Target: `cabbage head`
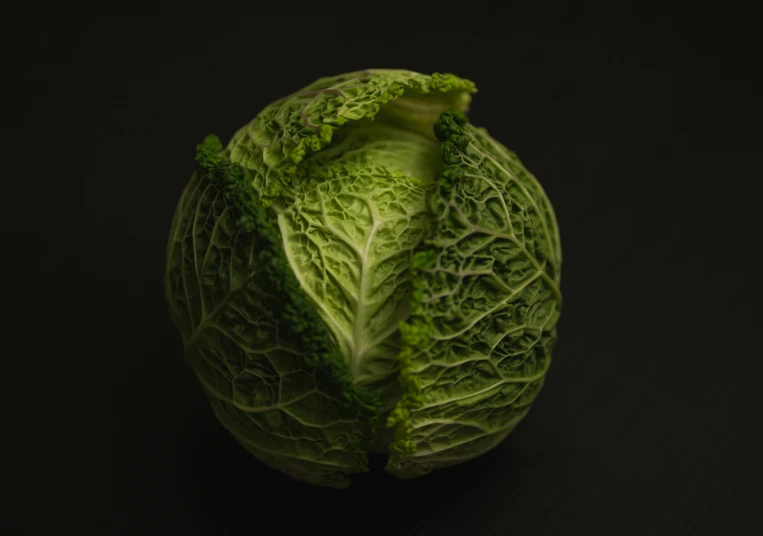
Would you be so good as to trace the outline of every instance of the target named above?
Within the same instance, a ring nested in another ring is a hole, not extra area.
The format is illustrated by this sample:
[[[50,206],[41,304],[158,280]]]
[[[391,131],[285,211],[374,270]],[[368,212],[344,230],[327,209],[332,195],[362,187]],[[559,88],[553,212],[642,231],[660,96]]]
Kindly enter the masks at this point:
[[[368,452],[388,454],[387,471],[400,478],[415,477],[480,456],[500,443],[528,412],[549,367],[561,305],[560,284],[561,248],[555,215],[542,187],[514,154],[465,117],[475,84],[450,74],[425,75],[410,71],[378,69],[327,77],[267,106],[224,145],[212,135],[197,147],[196,168],[176,207],[168,242],[165,284],[171,318],[183,337],[185,360],[195,373],[219,421],[245,449],[266,464],[297,479],[319,486],[348,487],[351,474],[367,471]],[[508,121],[507,111],[496,110],[496,120]]]

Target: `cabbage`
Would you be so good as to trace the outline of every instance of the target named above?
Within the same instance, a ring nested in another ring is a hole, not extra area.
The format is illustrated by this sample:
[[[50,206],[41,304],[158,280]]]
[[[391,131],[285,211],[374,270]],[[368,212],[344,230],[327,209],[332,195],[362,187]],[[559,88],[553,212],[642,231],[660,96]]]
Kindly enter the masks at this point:
[[[388,453],[387,471],[400,478],[414,477],[482,455],[502,441],[526,414],[542,386],[550,362],[561,305],[560,282],[561,254],[559,233],[553,210],[542,188],[511,151],[468,122],[465,116],[475,84],[450,74],[425,75],[403,70],[371,70],[324,78],[266,107],[225,145],[212,135],[197,147],[196,170],[178,202],[169,237],[165,283],[170,313],[184,340],[185,360],[192,367],[220,422],[243,447],[261,461],[297,479],[319,486],[348,487],[351,474],[367,471],[368,452]]]

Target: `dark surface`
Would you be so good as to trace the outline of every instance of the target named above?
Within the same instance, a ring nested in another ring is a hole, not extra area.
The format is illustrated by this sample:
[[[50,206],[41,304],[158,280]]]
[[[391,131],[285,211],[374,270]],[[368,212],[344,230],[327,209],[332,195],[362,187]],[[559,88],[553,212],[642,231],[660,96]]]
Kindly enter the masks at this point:
[[[7,309],[23,321],[13,335],[24,336],[19,359],[4,357],[6,426],[13,431],[7,470],[14,488],[3,520],[18,532],[41,533],[41,528],[102,534],[292,534],[304,530],[359,534],[592,535],[749,535],[763,533],[760,427],[763,417],[760,335],[760,198],[755,192],[761,171],[759,84],[751,81],[758,68],[752,28],[694,21],[684,16],[650,21],[570,10],[550,11],[535,19],[520,13],[420,22],[395,19],[239,18],[235,11],[216,17],[199,11],[187,19],[165,10],[144,18],[76,14],[78,24],[58,24],[63,10],[21,32],[7,60],[24,73],[5,126],[15,138],[10,164],[19,168],[7,188],[6,265],[29,276],[23,284],[11,277]],[[425,72],[449,71],[474,80],[480,89],[469,116],[517,153],[542,182],[554,204],[562,232],[564,310],[549,379],[529,416],[501,446],[478,460],[413,481],[396,481],[379,470],[359,477],[348,492],[314,489],[279,476],[247,455],[216,422],[182,356],[181,343],[168,318],[161,284],[166,236],[175,203],[192,170],[194,146],[211,132],[226,140],[267,103],[322,76],[369,67],[401,67]]]

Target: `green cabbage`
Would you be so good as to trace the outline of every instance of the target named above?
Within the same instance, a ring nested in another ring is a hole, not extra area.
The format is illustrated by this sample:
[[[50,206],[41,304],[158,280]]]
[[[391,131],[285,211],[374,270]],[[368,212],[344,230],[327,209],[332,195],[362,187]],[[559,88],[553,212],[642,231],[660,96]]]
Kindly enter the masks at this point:
[[[465,118],[474,83],[449,74],[426,75],[399,70],[371,70],[324,78],[268,106],[224,146],[212,135],[197,147],[196,171],[182,194],[173,218],[167,252],[166,293],[172,317],[184,340],[185,354],[222,425],[257,459],[293,477],[318,486],[347,487],[351,474],[366,471],[369,451],[390,454],[386,470],[401,478],[413,477],[478,456],[497,445],[526,414],[544,382],[555,340],[561,301],[559,288],[561,261],[559,233],[553,210],[538,181],[526,170],[515,155]]]

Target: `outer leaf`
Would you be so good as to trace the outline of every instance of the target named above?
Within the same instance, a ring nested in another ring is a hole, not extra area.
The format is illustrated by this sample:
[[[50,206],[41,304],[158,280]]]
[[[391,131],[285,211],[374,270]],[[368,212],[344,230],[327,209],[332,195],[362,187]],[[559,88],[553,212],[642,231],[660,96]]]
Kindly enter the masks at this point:
[[[559,236],[552,208],[538,182],[525,169],[514,154],[489,137],[487,133],[468,124],[462,113],[445,113],[435,130],[442,144],[442,156],[446,165],[429,205],[435,219],[428,238],[417,250],[411,270],[415,290],[410,319],[403,324],[402,383],[407,390],[387,423],[396,428],[388,470],[401,477],[412,477],[477,456],[496,446],[523,418],[541,387],[549,364],[561,305],[559,286],[561,263]]]
[[[184,192],[174,217],[168,252],[166,286],[173,319],[184,337],[187,359],[209,397],[218,419],[246,449],[270,466],[312,484],[342,487],[349,485],[348,474],[366,470],[366,451],[374,443],[380,401],[352,384],[348,366],[335,347],[328,330],[285,262],[279,233],[255,197],[249,172],[217,154],[222,148],[218,139],[211,137],[198,148],[197,171]]]

